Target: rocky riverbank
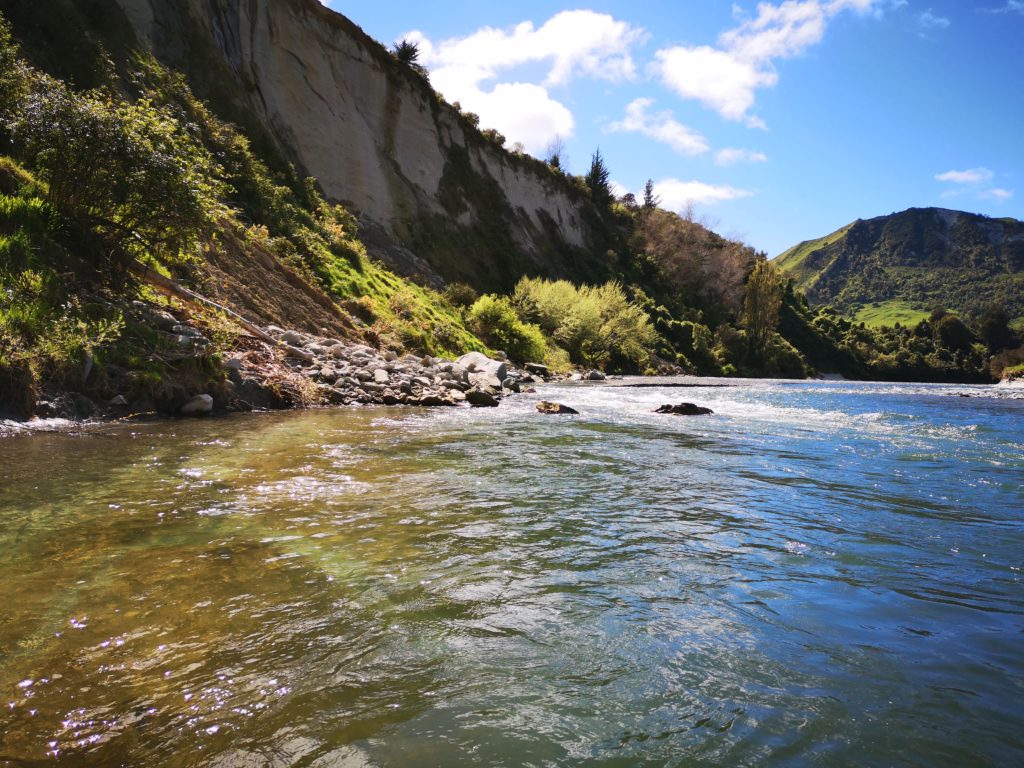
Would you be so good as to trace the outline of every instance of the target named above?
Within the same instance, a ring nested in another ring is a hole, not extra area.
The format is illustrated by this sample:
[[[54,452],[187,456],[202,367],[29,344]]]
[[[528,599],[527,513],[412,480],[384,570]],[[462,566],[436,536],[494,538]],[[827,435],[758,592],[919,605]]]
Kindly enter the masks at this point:
[[[84,361],[81,373],[63,386],[40,395],[30,419],[17,419],[0,404],[0,434],[35,429],[66,428],[82,421],[168,416],[200,417],[218,412],[266,410],[306,406],[398,405],[428,407],[495,407],[507,395],[530,390],[530,384],[550,378],[546,367],[536,363],[517,369],[500,354],[491,357],[475,351],[454,359],[398,353],[350,340],[320,336],[270,325],[261,330],[262,339],[241,336],[227,353],[211,354],[209,339],[186,319],[138,302],[135,308],[147,327],[161,338],[164,347],[177,350],[157,383],[146,379],[142,371],[95,365],[91,355]]]

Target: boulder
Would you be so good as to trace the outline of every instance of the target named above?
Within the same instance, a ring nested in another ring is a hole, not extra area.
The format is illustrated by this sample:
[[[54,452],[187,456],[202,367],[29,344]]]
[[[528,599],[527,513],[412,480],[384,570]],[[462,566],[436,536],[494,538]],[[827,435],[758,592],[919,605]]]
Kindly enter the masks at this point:
[[[207,394],[201,394],[193,397],[180,407],[179,412],[182,416],[199,416],[208,415],[212,413],[214,405],[213,397]]]
[[[488,372],[476,372],[469,374],[469,380],[471,384],[479,388],[486,388],[501,389],[502,385],[502,379]]]
[[[505,362],[494,360],[478,352],[471,352],[457,359],[456,363],[462,366],[472,373],[486,373],[495,378],[500,382],[506,378],[508,372],[508,368]]]
[[[390,375],[386,369],[378,368],[373,371],[373,378],[376,383],[381,384],[387,384],[390,380]]]
[[[586,379],[590,381],[603,381],[607,379],[606,375],[602,372],[598,370],[594,369],[587,374]]]
[[[684,403],[686,402],[675,405],[667,404],[656,409],[654,413],[670,414],[691,416],[700,415],[708,415],[713,414],[713,410],[709,408],[699,406],[693,403]]]
[[[473,388],[465,393],[465,398],[472,407],[497,407],[499,403],[498,398],[493,394],[487,391],[477,388]]]
[[[563,414],[572,415],[580,413],[572,408],[563,404],[549,401],[540,401],[536,406],[539,413],[554,415]]]

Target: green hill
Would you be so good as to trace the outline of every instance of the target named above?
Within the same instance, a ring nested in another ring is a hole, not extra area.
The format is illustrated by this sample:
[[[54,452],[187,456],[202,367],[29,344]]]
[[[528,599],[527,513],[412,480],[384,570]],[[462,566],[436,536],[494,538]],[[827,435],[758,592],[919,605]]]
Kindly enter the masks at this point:
[[[906,211],[852,223],[825,237],[800,243],[779,256],[774,262],[814,304],[835,306],[842,313],[872,325],[915,323],[939,304],[965,316],[978,315],[990,304],[1003,303],[1012,318],[1024,318],[1024,222],[1009,218],[995,219],[976,214],[937,208],[913,208]]]

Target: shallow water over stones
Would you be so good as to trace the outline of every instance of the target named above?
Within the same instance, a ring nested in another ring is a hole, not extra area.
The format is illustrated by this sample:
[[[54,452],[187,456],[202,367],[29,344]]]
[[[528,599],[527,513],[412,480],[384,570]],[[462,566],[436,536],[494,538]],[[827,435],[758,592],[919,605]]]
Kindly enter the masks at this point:
[[[997,388],[742,381],[726,388],[626,388],[603,385],[545,386],[487,409],[356,408],[101,427],[89,433],[18,436],[0,442],[0,765],[33,765],[56,756],[68,765],[626,765],[741,764],[775,765],[1016,764],[1023,758],[1024,525],[1024,400],[991,398]],[[696,419],[651,412],[683,398],[715,412]],[[579,415],[555,418],[536,413],[542,399],[570,405]]]

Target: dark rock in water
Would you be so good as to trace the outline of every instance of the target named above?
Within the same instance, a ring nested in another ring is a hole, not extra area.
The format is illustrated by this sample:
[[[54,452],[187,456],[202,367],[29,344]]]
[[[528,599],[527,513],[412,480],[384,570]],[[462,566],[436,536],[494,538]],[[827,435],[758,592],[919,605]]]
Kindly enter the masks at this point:
[[[490,392],[474,388],[467,391],[465,396],[470,405],[474,407],[497,407],[499,402],[496,396]]]
[[[554,415],[561,414],[565,414],[572,415],[580,413],[571,407],[559,403],[546,401],[542,401],[536,404],[537,411],[544,414],[550,414]]]
[[[670,414],[692,416],[713,414],[713,411],[709,408],[698,406],[693,403],[682,403],[675,405],[666,404],[660,407],[653,412],[657,413]]]
[[[606,375],[602,372],[598,370],[594,369],[587,374],[586,379],[590,381],[603,381],[607,379]]]

